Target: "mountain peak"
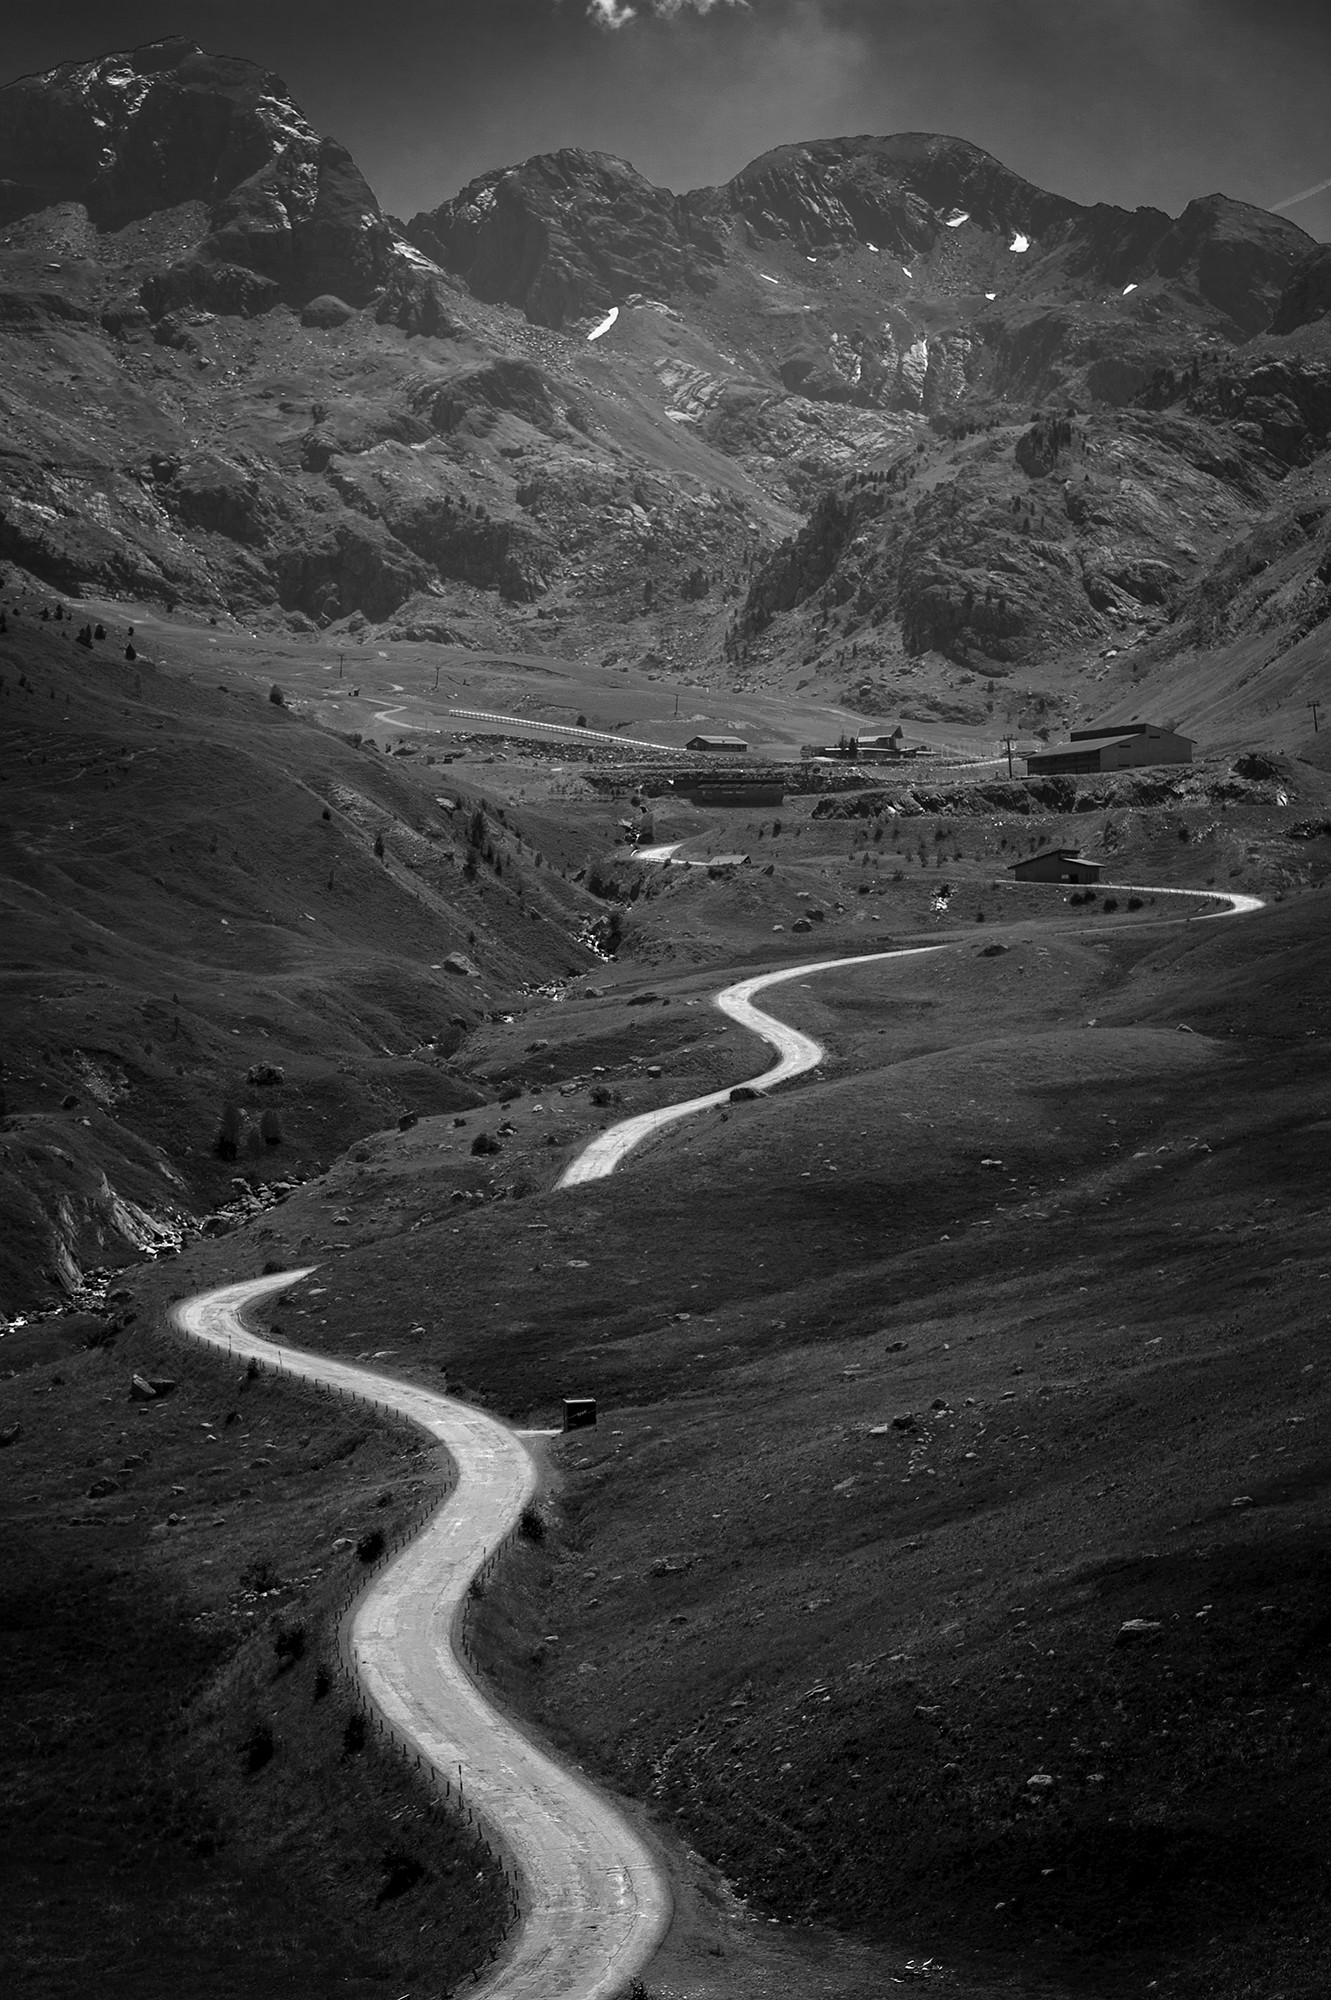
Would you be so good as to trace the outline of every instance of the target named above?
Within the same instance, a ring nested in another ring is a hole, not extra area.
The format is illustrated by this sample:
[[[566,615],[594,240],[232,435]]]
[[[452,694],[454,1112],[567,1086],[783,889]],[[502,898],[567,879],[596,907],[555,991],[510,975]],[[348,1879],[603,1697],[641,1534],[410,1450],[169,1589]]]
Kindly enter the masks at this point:
[[[110,233],[155,214],[199,202],[207,209],[207,226],[174,290],[202,305],[219,300],[217,266],[253,273],[276,297],[334,290],[358,302],[384,280],[393,237],[372,192],[344,148],[313,130],[279,76],[247,60],[210,54],[183,37],[171,37],[18,80],[0,90],[0,227],[59,204],[77,204],[98,231]],[[240,293],[230,280],[221,288],[229,298]]]

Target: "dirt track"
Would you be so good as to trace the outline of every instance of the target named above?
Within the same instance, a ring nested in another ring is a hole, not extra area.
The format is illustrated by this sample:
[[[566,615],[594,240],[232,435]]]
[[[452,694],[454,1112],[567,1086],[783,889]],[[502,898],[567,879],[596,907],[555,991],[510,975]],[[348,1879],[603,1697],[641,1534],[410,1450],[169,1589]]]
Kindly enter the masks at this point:
[[[772,986],[849,965],[876,964],[956,947],[941,944],[817,961],[747,978],[721,991],[714,1000],[718,1008],[778,1051],[778,1063],[749,1080],[753,1087],[765,1090],[815,1068],[825,1053],[815,1040],[753,1005],[753,995]],[[664,1127],[730,1100],[731,1086],[721,1090],[631,1117],[608,1128],[582,1150],[559,1179],[558,1188],[572,1187],[609,1176],[631,1150]],[[1236,893],[1182,890],[1170,892],[1228,904],[1228,908],[1207,913],[1208,917],[1250,914],[1264,907],[1260,898]],[[1142,885],[1104,884],[1106,888],[1137,890]],[[1141,893],[1160,893],[1147,887]]]
[[[395,1734],[415,1745],[457,1796],[460,1778],[465,1805],[518,1867],[522,1914],[497,1964],[475,1991],[480,2000],[607,2000],[647,1965],[668,1926],[672,1904],[664,1873],[643,1840],[604,1796],[556,1762],[486,1700],[459,1655],[456,1642],[468,1586],[490,1552],[513,1530],[536,1487],[535,1467],[525,1446],[507,1426],[452,1398],[366,1369],[276,1345],[246,1330],[239,1317],[245,1307],[309,1274],[294,1270],[201,1293],[173,1308],[176,1325],[189,1337],[342,1393],[366,1399],[417,1425],[446,1446],[458,1467],[457,1487],[418,1535],[376,1579],[350,1613],[348,1638],[355,1667],[370,1699]]]

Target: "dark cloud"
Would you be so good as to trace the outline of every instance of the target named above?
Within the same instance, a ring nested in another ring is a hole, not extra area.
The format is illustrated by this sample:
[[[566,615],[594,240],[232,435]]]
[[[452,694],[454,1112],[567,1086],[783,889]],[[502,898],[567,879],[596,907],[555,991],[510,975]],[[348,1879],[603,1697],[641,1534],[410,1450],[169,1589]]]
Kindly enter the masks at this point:
[[[1194,195],[1220,190],[1267,206],[1327,176],[1331,9],[1302,0],[746,0],[614,0],[449,0],[271,5],[248,0],[173,0],[168,19],[157,5],[51,3],[6,29],[5,52],[12,74],[174,32],[271,65],[283,75],[313,121],[350,145],[387,205],[399,213],[438,201],[480,170],[564,144],[620,152],[654,179],[679,188],[725,178],[773,144],[860,131],[941,130],[974,140],[1038,183],[1078,198],[1179,209]],[[1331,197],[1325,191],[1300,204],[1294,218],[1315,234],[1331,236]]]

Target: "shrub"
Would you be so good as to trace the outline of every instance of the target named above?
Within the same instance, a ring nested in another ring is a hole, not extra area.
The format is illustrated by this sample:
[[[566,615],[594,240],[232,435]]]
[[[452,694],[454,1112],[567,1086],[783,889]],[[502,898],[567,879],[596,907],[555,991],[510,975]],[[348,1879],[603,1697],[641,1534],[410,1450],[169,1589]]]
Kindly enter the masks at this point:
[[[264,1109],[260,1117],[258,1129],[263,1140],[269,1145],[276,1145],[282,1142],[284,1135],[280,1114],[275,1108],[270,1107]]]
[[[227,1100],[223,1105],[218,1129],[213,1149],[220,1158],[235,1160],[243,1130],[243,1118],[239,1106],[232,1100]]]
[[[307,1642],[306,1627],[298,1623],[288,1627],[279,1628],[274,1641],[274,1652],[283,1669],[292,1666],[304,1657]]]
[[[591,1103],[600,1107],[605,1107],[611,1105],[615,1099],[610,1088],[603,1084],[597,1084],[590,1092]]]
[[[313,1687],[313,1697],[315,1701],[325,1699],[331,1691],[332,1683],[332,1672],[326,1664],[320,1663],[315,1672]]]
[[[349,1717],[344,1727],[342,1741],[343,1756],[349,1756],[360,1753],[364,1748],[367,1734],[365,1718],[357,1711]]]
[[[529,1504],[523,1509],[520,1519],[520,1532],[524,1538],[538,1545],[544,1541],[546,1532],[546,1522],[539,1508],[533,1504]]]
[[[252,1775],[263,1769],[273,1758],[275,1745],[271,1727],[266,1723],[258,1723],[253,1728],[242,1751],[245,1773]]]
[[[1106,897],[1103,904],[1103,912],[1107,914],[1116,911],[1119,907],[1117,897]]]
[[[1129,911],[1135,911],[1140,910],[1143,906],[1143,899],[1139,896],[1132,896],[1128,898],[1127,907]]]
[[[268,698],[270,703],[279,707],[284,706],[284,695],[279,685],[273,684],[270,690]]]
[[[383,1857],[384,1880],[376,1900],[379,1905],[405,1894],[426,1877],[426,1869],[418,1859],[399,1847],[389,1847]]]
[[[482,1132],[477,1134],[472,1143],[470,1150],[473,1155],[493,1155],[502,1152],[502,1145],[498,1138],[489,1132]]]
[[[376,1561],[384,1552],[386,1545],[385,1536],[381,1529],[376,1528],[361,1536],[356,1545],[356,1554],[361,1562],[368,1565]]]

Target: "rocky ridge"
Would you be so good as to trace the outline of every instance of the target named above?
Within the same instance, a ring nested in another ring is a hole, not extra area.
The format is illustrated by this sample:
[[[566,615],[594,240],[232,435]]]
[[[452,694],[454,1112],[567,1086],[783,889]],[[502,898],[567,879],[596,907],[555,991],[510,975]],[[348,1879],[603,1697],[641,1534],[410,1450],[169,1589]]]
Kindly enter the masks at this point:
[[[1267,518],[1298,518],[1307,571],[1264,616],[1303,638],[1321,618],[1322,471],[1331,413],[1326,252],[1290,222],[1212,194],[1178,216],[1079,204],[1035,187],[972,144],[935,134],[848,138],[776,149],[721,186],[676,196],[611,156],[569,149],[490,174],[403,226],[386,216],[344,148],[313,131],[279,77],[174,39],[19,81],[0,92],[0,330],[9,478],[0,509],[0,555],[39,582],[320,628],[355,621],[478,645],[636,649],[746,677],[813,671],[860,711],[1009,723],[1075,687],[1125,649],[1147,663],[1216,633],[1213,584],[1263,545]],[[1000,717],[993,683],[1020,670],[1029,680]]]

